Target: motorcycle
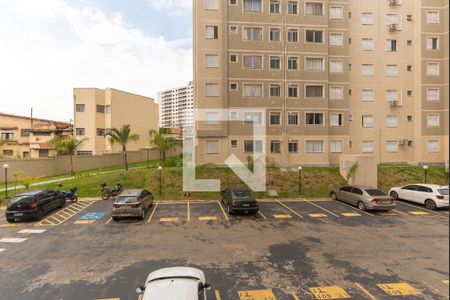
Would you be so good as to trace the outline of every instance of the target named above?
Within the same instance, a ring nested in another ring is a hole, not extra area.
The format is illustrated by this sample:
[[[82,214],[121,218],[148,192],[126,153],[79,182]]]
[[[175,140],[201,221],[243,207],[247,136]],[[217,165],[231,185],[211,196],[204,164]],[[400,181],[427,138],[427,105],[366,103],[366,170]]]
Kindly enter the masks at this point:
[[[101,197],[103,200],[107,200],[111,197],[115,197],[119,195],[122,192],[123,188],[122,184],[118,182],[114,188],[109,188],[106,183],[102,183],[104,184],[101,184]]]
[[[77,202],[78,200],[77,192],[78,188],[76,187],[71,188],[70,191],[67,191],[61,190],[63,186],[62,184],[58,184],[58,187],[61,189],[58,191],[66,200],[70,200],[73,203]]]

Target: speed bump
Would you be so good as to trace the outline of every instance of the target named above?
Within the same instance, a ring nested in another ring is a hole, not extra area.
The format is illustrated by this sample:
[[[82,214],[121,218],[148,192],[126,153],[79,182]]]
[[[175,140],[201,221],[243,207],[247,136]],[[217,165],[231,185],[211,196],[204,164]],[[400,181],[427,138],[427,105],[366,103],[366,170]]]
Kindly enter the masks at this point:
[[[239,291],[239,299],[242,300],[276,300],[275,296],[272,291],[273,290],[255,290],[251,291]]]
[[[421,295],[422,293],[407,283],[395,283],[393,284],[378,284],[377,286],[383,290],[384,292],[390,296],[406,296],[417,295]]]
[[[328,287],[320,287],[310,288],[310,290],[313,294],[315,297],[315,299],[347,299],[352,297],[345,291],[345,290],[340,287],[336,286],[330,286]]]

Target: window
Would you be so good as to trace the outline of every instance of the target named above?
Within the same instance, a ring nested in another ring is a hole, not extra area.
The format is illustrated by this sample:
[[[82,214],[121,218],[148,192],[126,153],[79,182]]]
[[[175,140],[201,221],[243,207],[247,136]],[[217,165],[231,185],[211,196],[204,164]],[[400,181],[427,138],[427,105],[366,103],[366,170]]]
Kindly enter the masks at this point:
[[[427,24],[438,24],[439,22],[439,12],[437,11],[427,11]]]
[[[97,128],[96,131],[96,135],[100,137],[104,137],[106,133],[106,130],[101,128]]]
[[[218,0],[205,0],[205,9],[210,10],[217,10],[219,7]]]
[[[262,12],[262,0],[244,0],[244,11],[247,12]]]
[[[77,104],[75,105],[76,111],[77,112],[85,112],[85,104]]]
[[[258,112],[244,112],[244,123],[247,124],[262,124],[262,114]]]
[[[306,59],[305,70],[308,71],[323,71],[324,69],[324,58],[320,58],[308,57]]]
[[[244,97],[262,97],[262,89],[263,85],[261,84],[244,84],[243,88],[244,92]]]
[[[244,40],[251,41],[261,41],[263,36],[262,32],[262,28],[258,27],[247,27],[245,28],[244,29]]]
[[[230,142],[230,146],[234,148],[237,147],[238,147],[238,141],[236,140],[231,140]]]
[[[238,62],[238,58],[237,54],[230,54],[230,62],[232,63],[236,63]]]
[[[330,10],[329,12],[331,21],[332,20],[342,20],[343,18],[343,7],[341,6],[330,6]]]
[[[320,153],[324,152],[324,141],[320,140],[310,140],[306,141],[306,152],[309,153]]]
[[[298,70],[298,57],[289,57],[288,60],[288,69],[291,70]]]
[[[413,43],[412,40],[407,40],[407,46],[411,47]]]
[[[398,24],[398,22],[397,15],[395,14],[386,14],[386,25],[397,24]]]
[[[363,141],[362,144],[362,152],[365,153],[373,153],[374,149],[374,142],[372,141]]]
[[[238,89],[238,84],[236,83],[230,83],[230,91],[237,91]]]
[[[290,140],[288,143],[288,152],[291,153],[298,153],[299,151],[299,146],[298,148],[299,142],[296,140]]]
[[[440,116],[437,114],[428,114],[427,117],[427,127],[439,127],[440,125]]]
[[[309,43],[323,43],[323,31],[319,30],[306,30],[306,42]]]
[[[398,127],[398,119],[397,115],[388,115],[386,118],[386,126],[389,127]]]
[[[288,32],[288,38],[287,36],[288,42],[298,42],[298,29],[289,29]]]
[[[205,142],[206,150],[206,154],[219,154],[219,141],[217,140],[206,140]]]
[[[281,88],[279,84],[271,84],[270,87],[270,97],[280,97],[281,95]]]
[[[238,26],[234,25],[230,25],[232,26],[229,26],[229,30],[230,34],[234,34],[238,33]]]
[[[330,126],[337,127],[343,126],[343,114],[331,114],[330,117]]]
[[[407,96],[411,96],[409,97],[413,96],[413,91],[411,90],[407,90]]]
[[[8,156],[10,157],[14,155],[14,151],[12,150],[3,150],[3,154],[4,156]]]
[[[364,76],[373,76],[374,74],[374,68],[373,64],[362,64],[361,69],[361,75]]]
[[[233,111],[231,112],[230,113],[230,120],[234,121],[238,120],[238,112],[234,111]]]
[[[429,140],[427,144],[427,149],[429,153],[434,153],[439,152],[439,141],[437,140]]]
[[[338,140],[332,140],[330,146],[330,152],[333,153],[342,153],[343,142]]]
[[[372,38],[362,38],[361,45],[363,51],[373,51],[374,49],[374,42]]]
[[[305,14],[309,16],[323,16],[323,3],[307,2],[306,1],[305,8]]]
[[[277,0],[271,0],[270,3],[270,13],[280,13],[280,2]]]
[[[330,99],[333,100],[342,100],[344,98],[343,93],[344,93],[343,88],[344,87],[338,86],[333,86],[331,87],[330,88]]]
[[[329,38],[329,42],[330,46],[343,46],[343,34],[341,33],[330,33]]]
[[[288,125],[298,125],[299,123],[299,113],[297,112],[288,112]]]
[[[219,67],[219,56],[214,54],[207,54],[205,55],[205,59],[206,67],[209,68],[215,68]]]
[[[330,73],[342,73],[343,71],[343,61],[341,60],[332,60],[334,59],[330,60]]]
[[[209,25],[205,26],[205,38],[208,39],[218,39],[218,26],[207,26]]]
[[[391,102],[392,101],[398,101],[399,99],[398,95],[398,91],[396,90],[387,90],[386,93],[386,97],[387,101]]]
[[[390,140],[386,142],[386,151],[392,153],[398,152],[398,141],[394,140]]]
[[[249,141],[251,140],[248,140],[244,141],[244,151],[247,153],[262,153],[263,148],[263,144],[261,140]]]
[[[398,66],[396,65],[387,65],[386,68],[386,76],[390,77],[394,77],[398,76]]]
[[[29,129],[21,129],[21,137],[28,137],[30,136],[31,130]]]
[[[436,37],[427,37],[427,49],[430,50],[439,50],[439,39]]]
[[[407,65],[407,71],[410,72],[412,71],[412,65]]]
[[[281,30],[278,28],[270,28],[270,41],[273,42],[279,42],[281,39]]]
[[[76,128],[76,136],[84,136],[85,134],[85,128]]]
[[[28,151],[24,151],[22,154],[23,158],[30,158],[30,152]]]
[[[103,105],[96,105],[96,112],[99,113],[105,113],[105,106]]]
[[[374,116],[372,115],[363,115],[362,118],[362,126],[366,128],[372,128],[374,124]]]
[[[298,1],[289,1],[288,4],[288,14],[298,14]]]
[[[47,149],[39,149],[39,158],[45,158],[49,157],[49,150]]]
[[[427,91],[427,101],[440,101],[440,89],[438,88],[428,88]]]
[[[271,153],[281,153],[281,142],[279,141],[271,141],[270,144],[270,149]]]
[[[280,69],[281,67],[281,61],[280,57],[275,56],[271,56],[270,59],[270,68],[273,69]]]
[[[205,86],[205,96],[210,97],[218,97],[219,95],[219,85],[216,83],[206,83]]]
[[[294,84],[290,84],[288,87],[288,97],[293,98],[297,98],[298,96],[298,85]]]
[[[435,76],[439,75],[439,63],[427,63],[427,66],[426,71],[428,76]]]
[[[91,156],[93,155],[92,151],[77,151],[77,156]]]
[[[262,56],[256,56],[244,55],[244,68],[247,69],[262,69]]]
[[[397,50],[397,40],[393,39],[390,39],[386,40],[386,51],[391,52],[396,52]]]
[[[209,125],[212,125],[219,124],[219,113],[217,112],[206,112],[205,115],[205,123]]]
[[[229,3],[231,5],[237,5],[237,3],[238,5],[237,0],[230,0]]]
[[[1,133],[1,139],[4,140],[14,140],[14,133]]]
[[[324,125],[324,114],[322,113],[306,113],[306,125]]]
[[[306,85],[305,92],[305,97],[308,98],[323,98],[324,94],[323,92],[324,88],[322,85]]]
[[[270,125],[281,125],[281,113],[277,112],[271,112],[270,115]]]
[[[374,17],[373,13],[367,12],[363,12],[361,18],[361,24],[364,25],[373,25],[374,23]]]

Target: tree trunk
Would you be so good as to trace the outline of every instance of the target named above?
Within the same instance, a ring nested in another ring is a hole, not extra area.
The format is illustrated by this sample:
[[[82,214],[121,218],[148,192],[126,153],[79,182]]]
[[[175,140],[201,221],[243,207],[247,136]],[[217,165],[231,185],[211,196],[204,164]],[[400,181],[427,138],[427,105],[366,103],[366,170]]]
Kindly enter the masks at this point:
[[[163,151],[163,161],[166,161],[166,153],[167,152]]]
[[[69,153],[70,167],[70,172],[71,176],[75,175],[73,161],[73,153]]]
[[[127,170],[128,172],[128,167],[127,152],[126,146],[123,146],[123,159],[126,172]]]

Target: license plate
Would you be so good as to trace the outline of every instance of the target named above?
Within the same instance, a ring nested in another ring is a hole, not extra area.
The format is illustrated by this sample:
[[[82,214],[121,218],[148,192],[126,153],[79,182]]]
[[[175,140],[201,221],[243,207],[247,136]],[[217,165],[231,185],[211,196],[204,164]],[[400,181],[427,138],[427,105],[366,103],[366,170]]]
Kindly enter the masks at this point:
[[[244,204],[241,206],[245,207],[249,207],[251,205],[249,204]]]
[[[13,215],[18,217],[20,216],[23,216],[23,213],[16,213]]]

